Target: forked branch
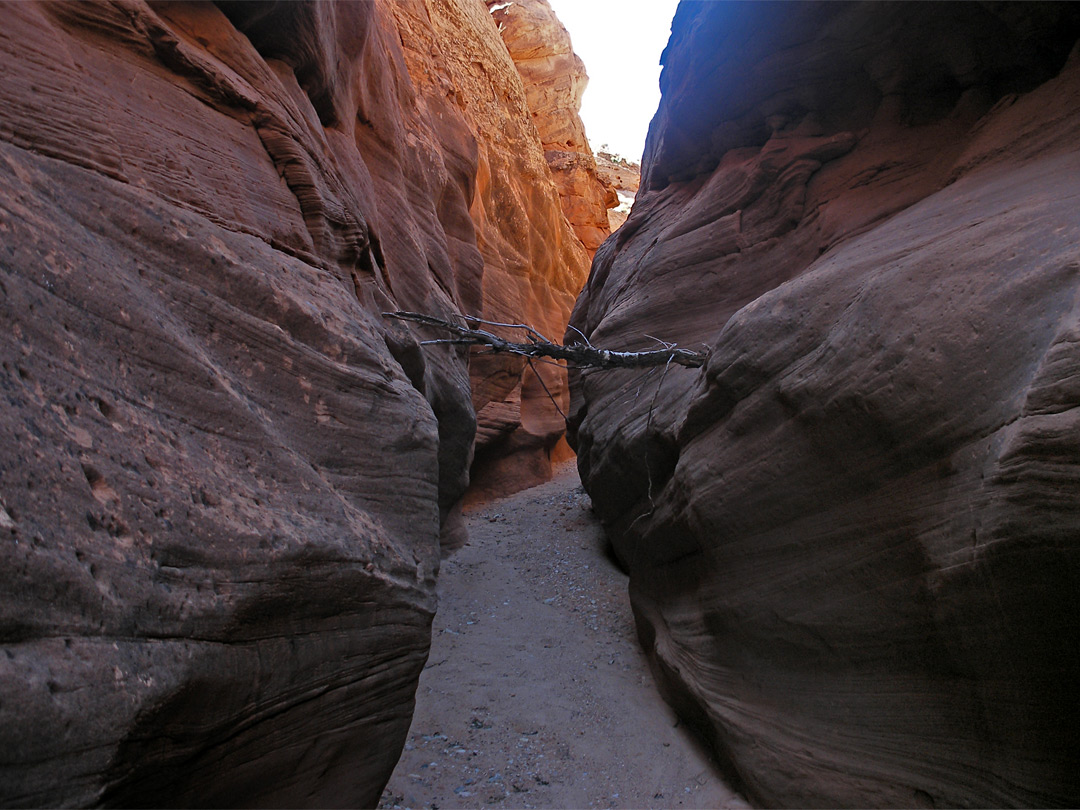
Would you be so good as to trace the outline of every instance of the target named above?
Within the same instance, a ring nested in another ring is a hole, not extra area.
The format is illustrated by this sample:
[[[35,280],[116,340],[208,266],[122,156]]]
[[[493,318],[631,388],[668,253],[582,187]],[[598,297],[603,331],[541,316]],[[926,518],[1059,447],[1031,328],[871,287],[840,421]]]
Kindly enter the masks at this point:
[[[614,369],[619,368],[645,368],[669,365],[673,363],[689,368],[700,368],[706,360],[706,354],[679,348],[672,344],[665,344],[663,349],[632,352],[599,349],[586,342],[563,345],[552,342],[527,325],[495,323],[463,315],[466,326],[432,316],[412,312],[398,311],[382,313],[384,317],[416,323],[446,331],[454,337],[423,341],[421,345],[443,344],[460,345],[483,345],[498,353],[503,352],[531,358],[548,358],[565,361],[574,368]],[[516,342],[505,339],[478,327],[484,325],[522,330],[529,342]]]

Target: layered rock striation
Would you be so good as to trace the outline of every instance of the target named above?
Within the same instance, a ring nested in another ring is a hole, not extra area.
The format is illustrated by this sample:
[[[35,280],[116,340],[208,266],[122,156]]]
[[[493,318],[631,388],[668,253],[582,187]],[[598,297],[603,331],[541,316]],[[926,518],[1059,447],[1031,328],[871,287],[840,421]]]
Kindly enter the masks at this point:
[[[557,412],[514,365],[472,376],[462,347],[419,345],[425,337],[379,316],[390,309],[535,318],[557,332],[584,271],[587,255],[566,222],[514,68],[483,4],[459,0],[353,3],[5,3],[0,31],[0,386],[5,402],[0,425],[0,805],[372,806],[393,766],[409,726],[415,684],[427,655],[440,549],[463,541],[458,509],[469,478],[478,404],[515,397],[523,404],[504,419],[510,433],[524,424],[541,449],[555,444]],[[517,100],[493,102],[488,73],[517,82]]]
[[[1080,710],[1073,686],[1080,672],[1080,443],[1080,16],[1073,6],[1050,4],[683,4],[676,14],[662,78],[663,100],[649,132],[640,191],[628,222],[600,248],[571,322],[596,344],[619,350],[650,347],[651,336],[710,351],[704,369],[584,373],[573,380],[572,419],[581,473],[629,579],[639,631],[667,698],[702,731],[753,801],[780,806],[1072,806],[1080,799]]]

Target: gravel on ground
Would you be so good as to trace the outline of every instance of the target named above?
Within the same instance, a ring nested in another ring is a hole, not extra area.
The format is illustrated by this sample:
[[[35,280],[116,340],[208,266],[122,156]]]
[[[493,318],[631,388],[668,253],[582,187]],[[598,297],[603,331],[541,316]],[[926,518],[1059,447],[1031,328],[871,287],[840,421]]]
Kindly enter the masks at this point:
[[[651,808],[748,807],[723,781],[700,746],[659,695],[636,636],[627,591],[627,578],[606,555],[603,535],[571,461],[550,482],[468,511],[469,544],[443,561],[430,656],[420,681],[414,718],[403,754],[383,794],[379,808]]]

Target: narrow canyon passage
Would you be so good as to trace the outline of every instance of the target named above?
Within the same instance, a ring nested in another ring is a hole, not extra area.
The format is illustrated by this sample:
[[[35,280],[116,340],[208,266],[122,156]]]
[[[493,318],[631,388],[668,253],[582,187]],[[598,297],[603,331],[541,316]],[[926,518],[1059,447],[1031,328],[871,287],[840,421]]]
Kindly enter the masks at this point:
[[[443,562],[430,658],[420,681],[414,718],[402,757],[384,792],[380,807],[441,808],[474,807],[747,807],[725,783],[659,695],[636,638],[624,576],[604,554],[601,530],[570,461],[551,482],[475,509],[467,515],[470,543]]]

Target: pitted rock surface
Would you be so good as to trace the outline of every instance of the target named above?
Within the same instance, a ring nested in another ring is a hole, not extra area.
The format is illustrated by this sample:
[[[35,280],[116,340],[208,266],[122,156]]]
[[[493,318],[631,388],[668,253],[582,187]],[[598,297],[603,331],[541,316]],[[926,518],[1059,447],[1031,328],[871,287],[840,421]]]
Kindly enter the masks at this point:
[[[440,548],[464,541],[460,512],[477,427],[466,356],[460,347],[429,346],[379,313],[401,308],[448,316],[518,308],[559,332],[588,258],[564,217],[539,141],[470,111],[470,91],[439,44],[471,42],[501,56],[500,69],[524,90],[484,6],[465,2],[152,4],[121,0],[91,4],[7,3],[0,29],[0,312],[0,384],[5,402],[0,433],[0,805],[374,805],[405,741],[418,676],[427,656]],[[543,457],[558,439],[554,406],[526,396],[509,429],[527,422]],[[506,399],[522,386],[521,367],[504,368]],[[502,118],[528,121],[523,100]],[[426,62],[407,47],[427,37]],[[501,231],[484,211],[511,220]]]

